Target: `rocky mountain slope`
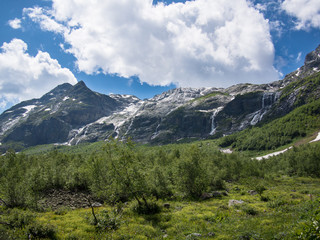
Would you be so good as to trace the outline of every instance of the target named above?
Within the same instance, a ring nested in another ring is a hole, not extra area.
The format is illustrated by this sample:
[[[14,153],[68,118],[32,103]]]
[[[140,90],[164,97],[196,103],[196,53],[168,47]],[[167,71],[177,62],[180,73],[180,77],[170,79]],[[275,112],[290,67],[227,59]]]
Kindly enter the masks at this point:
[[[74,145],[84,142],[91,142],[106,139],[111,136],[122,139],[129,137],[138,142],[147,143],[168,143],[188,139],[194,139],[216,137],[229,134],[285,115],[295,108],[320,97],[320,85],[318,80],[320,73],[320,46],[315,50],[307,55],[303,66],[287,76],[282,80],[267,84],[258,85],[250,84],[239,84],[225,89],[211,88],[179,88],[170,90],[147,100],[141,100],[131,95],[120,95],[112,94],[108,96],[91,91],[82,81],[75,85],[64,84],[57,87],[39,99],[33,99],[16,105],[0,115],[0,137],[1,147],[5,149],[11,146],[18,148],[51,143]]]

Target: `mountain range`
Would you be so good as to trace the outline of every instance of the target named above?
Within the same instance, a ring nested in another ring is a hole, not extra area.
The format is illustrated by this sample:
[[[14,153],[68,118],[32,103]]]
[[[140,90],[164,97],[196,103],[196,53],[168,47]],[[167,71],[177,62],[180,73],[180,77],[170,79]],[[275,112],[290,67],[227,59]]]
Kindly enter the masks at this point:
[[[93,142],[107,139],[111,136],[120,139],[131,138],[135,141],[141,143],[162,144],[200,139],[216,138],[269,122],[277,118],[284,116],[296,108],[320,98],[320,46],[306,56],[304,65],[281,80],[266,84],[240,84],[225,88],[175,88],[149,99],[142,100],[132,95],[125,95],[115,94],[105,95],[90,90],[82,80],[74,86],[66,83],[58,86],[40,98],[22,102],[3,112],[0,116],[0,148],[2,152],[12,147],[17,150],[27,147],[43,144],[52,144],[75,145],[85,142]]]

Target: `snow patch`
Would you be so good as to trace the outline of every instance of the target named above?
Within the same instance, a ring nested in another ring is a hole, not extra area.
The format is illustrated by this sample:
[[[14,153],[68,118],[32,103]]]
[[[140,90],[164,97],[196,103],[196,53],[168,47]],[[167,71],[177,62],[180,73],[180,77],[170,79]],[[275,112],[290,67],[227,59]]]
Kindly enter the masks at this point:
[[[81,140],[82,140],[86,137],[89,127],[96,124],[104,124],[108,125],[112,124],[114,126],[114,130],[117,135],[115,138],[119,138],[118,137],[120,133],[120,127],[123,126],[130,118],[131,122],[130,125],[128,129],[127,132],[130,130],[130,126],[131,126],[135,115],[139,109],[141,105],[142,101],[140,103],[136,104],[131,103],[128,107],[119,112],[117,112],[109,116],[105,117],[103,117],[94,122],[84,126],[78,129],[74,129],[69,132],[69,139],[71,136],[71,139],[65,144],[67,145],[71,145],[75,143],[75,145],[79,144]]]
[[[220,152],[227,154],[231,154],[234,152],[230,149],[220,149]]]
[[[29,112],[35,108],[36,107],[38,106],[34,105],[28,105],[30,106],[25,106],[21,108],[27,109],[25,110],[27,111],[23,113],[23,117],[26,117],[29,113]]]
[[[256,157],[255,159],[260,160],[267,159],[271,157],[276,156],[285,152],[291,149],[292,149],[292,145],[291,147],[285,149],[281,151],[274,152],[260,157]]]
[[[120,95],[124,98],[131,98],[133,96],[129,95]]]
[[[320,141],[320,131],[317,136],[314,140],[310,141],[309,143]]]
[[[9,118],[7,122],[4,123],[2,127],[2,131],[1,134],[3,134],[10,129],[19,122],[22,117],[23,116],[19,116],[19,117],[14,118],[16,119]]]

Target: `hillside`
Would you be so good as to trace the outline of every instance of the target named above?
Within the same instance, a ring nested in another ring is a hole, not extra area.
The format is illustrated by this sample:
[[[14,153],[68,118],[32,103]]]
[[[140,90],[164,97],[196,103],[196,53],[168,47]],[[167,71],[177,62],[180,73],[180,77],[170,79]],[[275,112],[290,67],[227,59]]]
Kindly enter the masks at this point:
[[[295,148],[282,155],[259,161],[238,153],[228,154],[221,153],[213,141],[150,147],[135,145],[131,142],[121,142],[114,139],[97,145],[64,147],[45,153],[28,154],[9,152],[0,158],[0,201],[0,236],[6,239],[22,239],[27,235],[37,239],[168,239],[275,239],[307,239],[318,234],[318,224],[314,225],[314,219],[319,219],[319,204],[318,199],[320,195],[319,183],[320,171],[319,156],[319,143],[313,143]],[[79,148],[73,154],[70,149]]]

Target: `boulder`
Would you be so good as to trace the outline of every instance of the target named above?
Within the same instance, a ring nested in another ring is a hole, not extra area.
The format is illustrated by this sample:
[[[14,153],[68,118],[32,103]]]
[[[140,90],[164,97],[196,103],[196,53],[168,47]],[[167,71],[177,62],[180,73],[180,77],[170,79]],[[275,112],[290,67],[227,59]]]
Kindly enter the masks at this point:
[[[215,198],[219,198],[223,196],[224,195],[220,192],[216,191],[212,193],[212,196]]]
[[[169,203],[165,203],[164,202],[163,207],[169,209],[170,208],[170,204]]]
[[[250,190],[247,192],[251,195],[257,195],[258,193],[254,190]]]
[[[245,202],[241,200],[237,200],[231,199],[233,200],[229,200],[228,206],[231,207],[231,206],[240,205],[244,203]]]
[[[204,200],[211,199],[213,196],[213,194],[209,193],[203,193],[200,198],[202,199],[200,200]]]
[[[199,233],[192,233],[190,234],[185,238],[189,240],[190,239],[196,239],[201,237],[203,236]]]

